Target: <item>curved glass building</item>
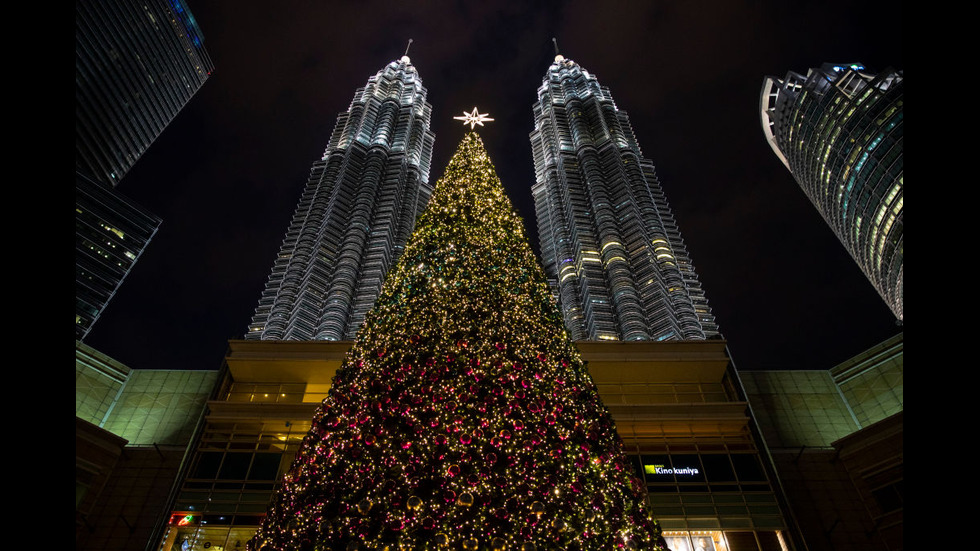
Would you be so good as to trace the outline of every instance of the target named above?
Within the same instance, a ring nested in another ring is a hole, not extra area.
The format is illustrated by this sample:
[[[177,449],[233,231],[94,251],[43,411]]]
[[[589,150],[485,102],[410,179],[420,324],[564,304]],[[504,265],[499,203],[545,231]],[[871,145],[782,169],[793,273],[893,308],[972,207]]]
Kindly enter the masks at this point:
[[[408,56],[388,64],[357,91],[347,111],[340,114],[322,160],[315,162],[245,339],[282,340],[352,340],[377,297],[387,271],[400,254],[417,218],[427,203],[433,187],[428,183],[434,136],[430,129],[431,105],[426,102],[427,92]]]
[[[617,108],[608,89],[577,63],[558,54],[546,73],[533,108],[536,126],[530,136],[537,180],[533,189],[543,264],[556,292],[571,338],[578,340],[645,340],[706,339],[720,334],[651,161],[643,157],[626,113]]]
[[[903,72],[890,70],[877,74],[868,73],[861,64],[825,64],[818,69],[810,69],[806,76],[790,71],[784,79],[766,77],[762,89],[760,106],[762,127],[769,144],[860,267],[897,318],[903,321]]]

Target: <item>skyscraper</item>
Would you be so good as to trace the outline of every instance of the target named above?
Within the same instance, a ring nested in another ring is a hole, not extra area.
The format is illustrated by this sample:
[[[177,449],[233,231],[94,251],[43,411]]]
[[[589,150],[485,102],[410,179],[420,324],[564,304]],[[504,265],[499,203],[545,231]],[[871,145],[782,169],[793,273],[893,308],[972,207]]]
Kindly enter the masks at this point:
[[[76,172],[75,200],[76,204],[76,251],[75,255],[76,271],[76,340],[84,339],[101,313],[160,226],[160,219],[108,187]]]
[[[718,329],[651,161],[643,157],[626,113],[618,109],[608,89],[577,63],[558,54],[546,73],[534,107],[535,127],[530,136],[537,180],[533,189],[543,265],[559,300],[567,328],[575,340],[628,340],[706,339],[719,336]]]
[[[203,45],[203,36],[193,16],[181,0],[113,0],[105,1],[77,0],[76,5],[76,169],[114,187],[209,77],[214,65]]]
[[[76,8],[76,339],[83,339],[97,319],[161,224],[160,219],[114,189],[134,164],[207,79],[213,67],[204,46],[201,32],[193,16],[180,0],[109,0],[103,1],[77,0]]]
[[[428,182],[434,137],[430,129],[431,105],[426,102],[427,91],[407,55],[387,65],[357,90],[347,112],[341,113],[322,159],[315,162],[245,339],[282,340],[352,340],[379,293],[385,275],[400,254],[433,190]]]
[[[810,69],[806,76],[790,71],[783,80],[768,76],[763,83],[760,105],[762,128],[769,144],[898,319],[903,321],[903,71],[887,70],[876,75],[869,72],[860,64],[825,64],[818,69]]]

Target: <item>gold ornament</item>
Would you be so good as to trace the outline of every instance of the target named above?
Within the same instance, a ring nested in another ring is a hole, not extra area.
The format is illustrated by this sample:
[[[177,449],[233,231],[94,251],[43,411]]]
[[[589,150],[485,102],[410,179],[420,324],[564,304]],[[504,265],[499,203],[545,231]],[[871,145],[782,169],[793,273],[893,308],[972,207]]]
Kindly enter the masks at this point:
[[[360,501],[357,505],[357,509],[360,514],[365,515],[369,512],[372,506],[372,502],[366,498]]]

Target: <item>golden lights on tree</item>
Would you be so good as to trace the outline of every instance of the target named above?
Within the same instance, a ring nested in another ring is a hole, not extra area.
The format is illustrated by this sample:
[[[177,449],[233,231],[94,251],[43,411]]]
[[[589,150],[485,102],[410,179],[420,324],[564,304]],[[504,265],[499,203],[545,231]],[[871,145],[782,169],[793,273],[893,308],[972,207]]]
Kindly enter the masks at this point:
[[[374,309],[370,312],[277,493],[265,521],[249,545],[252,550],[484,550],[507,551],[655,549],[660,530],[646,509],[646,491],[625,458],[615,427],[574,344],[569,339],[543,273],[525,235],[523,224],[506,195],[479,136],[471,131],[462,140],[395,268],[390,272]]]

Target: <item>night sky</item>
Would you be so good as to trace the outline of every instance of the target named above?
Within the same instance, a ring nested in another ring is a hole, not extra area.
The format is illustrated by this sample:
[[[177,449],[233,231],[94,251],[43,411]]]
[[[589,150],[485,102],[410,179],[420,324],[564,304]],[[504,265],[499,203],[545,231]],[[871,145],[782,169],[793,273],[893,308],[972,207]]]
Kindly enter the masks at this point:
[[[895,318],[766,143],[758,111],[763,79],[828,63],[861,62],[874,72],[890,67],[903,70],[902,3],[877,1],[517,2],[269,2],[188,0],[216,68],[211,77],[116,189],[163,219],[161,228],[84,342],[135,369],[218,369],[230,339],[243,338],[311,166],[322,155],[339,113],[346,110],[357,88],[411,44],[409,54],[428,92],[436,138],[430,181],[440,178],[465,129],[454,117],[477,106],[496,120],[479,130],[506,189],[522,216],[538,251],[531,188],[534,178],[529,139],[536,91],[554,55],[553,36],[562,54],[582,65],[610,89],[618,107],[628,113],[644,155],[653,161],[707,296],[738,369],[827,369],[902,330]]]

